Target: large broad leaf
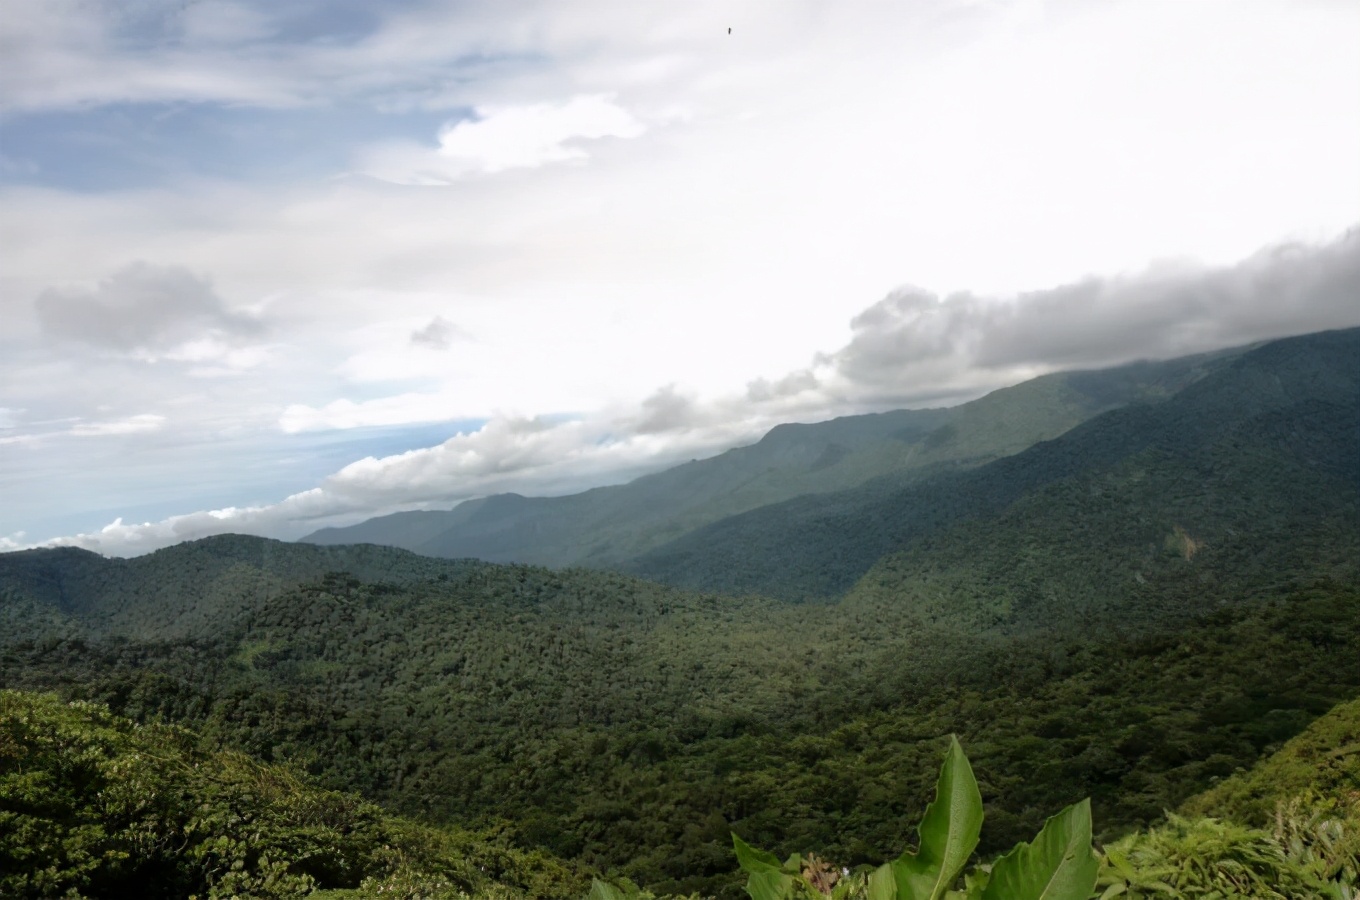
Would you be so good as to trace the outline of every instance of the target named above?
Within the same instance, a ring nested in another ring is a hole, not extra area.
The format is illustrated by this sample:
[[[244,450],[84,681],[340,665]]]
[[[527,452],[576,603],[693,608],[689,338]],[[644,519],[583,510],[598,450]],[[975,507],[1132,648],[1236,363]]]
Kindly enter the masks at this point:
[[[748,894],[755,900],[783,900],[791,894],[794,878],[782,871],[780,862],[773,854],[751,847],[733,833],[733,845],[741,869],[748,874],[746,889]]]
[[[619,889],[609,884],[598,879],[593,879],[592,887],[585,900],[624,900],[624,895]]]
[[[1100,861],[1091,848],[1092,830],[1089,800],[1082,800],[1049,819],[1033,843],[1021,843],[995,863],[981,900],[1086,900],[1094,893]]]
[[[888,863],[881,866],[870,875],[867,888],[867,900],[897,900],[898,891],[896,877],[892,863]]]
[[[972,769],[956,738],[951,738],[951,744],[938,779],[936,797],[928,807],[918,829],[919,845],[915,854],[906,853],[891,864],[898,890],[898,900],[940,900],[959,876],[978,842],[983,818],[982,800]]]

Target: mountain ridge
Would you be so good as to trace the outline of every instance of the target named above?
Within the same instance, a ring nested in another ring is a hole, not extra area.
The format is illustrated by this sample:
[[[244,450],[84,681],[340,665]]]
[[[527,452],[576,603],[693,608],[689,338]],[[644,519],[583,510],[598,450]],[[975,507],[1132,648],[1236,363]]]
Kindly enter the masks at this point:
[[[1360,328],[1270,342],[1246,352],[1161,403],[1129,405],[1097,415],[1060,436],[980,467],[902,486],[885,477],[848,491],[795,498],[715,522],[623,565],[622,570],[687,588],[731,592],[758,591],[781,597],[830,597],[845,592],[887,554],[964,521],[995,516],[1027,494],[1077,478],[1116,477],[1118,466],[1137,468],[1140,456],[1175,481],[1170,470],[1189,466],[1188,477],[1237,478],[1241,490],[1253,491],[1245,470],[1270,466],[1252,456],[1268,451],[1280,472],[1257,485],[1276,507],[1307,499],[1320,509],[1336,511],[1355,529],[1355,485],[1360,482],[1360,450],[1354,425],[1360,404]],[[1233,500],[1211,492],[1193,498],[1169,499],[1160,514],[1184,514]]]
[[[1248,349],[1235,348],[1160,362],[1139,362],[1104,370],[1053,373],[997,391],[957,407],[844,416],[818,423],[777,425],[754,444],[641,477],[625,485],[602,487],[562,497],[533,498],[507,493],[464,502],[450,511],[417,511],[392,514],[347,527],[322,529],[300,540],[319,544],[368,542],[399,546],[430,556],[472,557],[493,561],[613,568],[704,526],[733,515],[800,496],[850,489],[886,475],[906,481],[984,464],[1060,434],[1103,410],[1136,402],[1159,402]]]

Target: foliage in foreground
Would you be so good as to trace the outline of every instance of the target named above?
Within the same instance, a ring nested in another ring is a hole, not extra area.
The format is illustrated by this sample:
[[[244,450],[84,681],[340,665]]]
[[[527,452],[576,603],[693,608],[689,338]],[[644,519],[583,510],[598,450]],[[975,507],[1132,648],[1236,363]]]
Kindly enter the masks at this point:
[[[432,828],[396,819],[355,795],[315,789],[286,768],[258,763],[238,753],[199,751],[192,733],[167,725],[137,725],[94,703],[64,703],[52,695],[0,691],[0,897],[225,897],[434,900],[580,897],[585,883],[581,872],[544,855],[507,849],[491,835]],[[1330,769],[1321,769],[1328,792],[1310,791],[1278,804],[1264,828],[1208,817],[1178,817],[1113,844],[1101,859],[1092,852],[1090,810],[1085,800],[1049,819],[1034,842],[1020,845],[994,863],[965,869],[978,845],[982,822],[981,794],[969,763],[955,740],[952,744],[920,826],[917,848],[878,868],[841,869],[812,854],[781,861],[732,837],[753,900],[1087,900],[1099,875],[1100,897],[1136,900],[1356,900],[1360,876],[1360,785],[1348,773],[1337,783]],[[1327,743],[1350,732],[1338,725],[1356,704],[1347,704],[1258,768],[1264,772],[1298,756],[1302,745],[1324,763],[1346,758],[1354,748]],[[621,889],[596,881],[591,900],[654,900],[654,895],[625,881]]]
[[[965,869],[979,841],[984,814],[981,795],[970,765],[957,740],[953,739],[938,779],[935,800],[928,806],[918,827],[918,847],[872,871],[867,880],[847,878],[810,857],[807,862],[796,856],[783,864],[771,854],[750,847],[734,834],[733,841],[739,863],[748,876],[747,891],[754,900],[789,900],[826,897],[843,900],[864,895],[870,900],[1085,900],[1091,895],[1099,869],[1099,858],[1092,852],[1090,801],[1074,804],[1048,820],[1033,843],[1020,843],[990,866]]]
[[[1102,898],[1125,897],[1129,900],[1275,900],[1353,900],[1357,896],[1356,839],[1360,832],[1360,819],[1352,809],[1337,816],[1307,801],[1297,800],[1279,807],[1276,829],[1268,831],[1212,818],[1190,819],[1169,813],[1166,824],[1130,836],[1107,849],[1100,882],[1105,889]]]
[[[1308,898],[1329,897],[1352,900],[1360,894],[1360,700],[1337,705],[1271,756],[1184,803],[1181,816],[1169,815],[1166,824],[1132,835],[1109,848],[1101,882],[1111,891],[1122,889],[1131,900],[1212,897]]]
[[[1309,794],[1334,798],[1343,803],[1360,803],[1360,700],[1339,704],[1315,721],[1302,733],[1288,741],[1279,751],[1250,770],[1236,774],[1185,803],[1181,811],[1191,815],[1209,815],[1229,818],[1260,827],[1270,827],[1276,819],[1279,805],[1301,795]],[[1357,664],[1353,656],[1349,664]]]
[[[1205,816],[1194,818],[1169,813],[1163,823],[1124,838],[1097,856],[1093,851],[1089,802],[1076,803],[1050,819],[1034,842],[1020,844],[992,864],[966,867],[978,843],[983,816],[980,792],[967,759],[954,739],[939,777],[936,793],[918,828],[918,847],[878,868],[839,869],[814,855],[794,855],[782,863],[772,854],[752,848],[734,834],[733,841],[739,863],[748,876],[746,891],[755,900],[1089,900],[1106,900],[1356,900],[1360,895],[1360,783],[1352,766],[1335,764],[1360,750],[1354,743],[1339,744],[1360,712],[1360,702],[1341,705],[1288,746],[1236,781],[1240,784],[1259,784],[1262,776],[1288,766],[1297,779],[1327,785],[1324,793],[1312,789],[1277,803],[1267,829]],[[629,900],[630,895],[597,883],[589,900]],[[1314,760],[1312,772],[1301,758]]]
[[[500,848],[484,836],[426,827],[394,818],[354,795],[315,788],[284,767],[261,764],[237,752],[201,752],[192,733],[167,725],[137,725],[92,703],[66,703],[52,695],[0,691],[0,895],[7,898],[136,896],[149,898],[220,897],[282,898],[304,896],[319,888],[361,888],[359,896],[459,896],[470,892],[502,897],[575,895],[584,883],[579,873],[544,855]]]

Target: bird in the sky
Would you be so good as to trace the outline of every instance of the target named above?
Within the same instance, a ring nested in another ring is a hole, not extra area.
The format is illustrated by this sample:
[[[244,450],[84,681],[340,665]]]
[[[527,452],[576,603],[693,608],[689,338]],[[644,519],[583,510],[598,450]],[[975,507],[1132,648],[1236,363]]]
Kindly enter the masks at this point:
[[[730,26],[728,29],[728,33],[729,35],[732,33],[732,29]]]

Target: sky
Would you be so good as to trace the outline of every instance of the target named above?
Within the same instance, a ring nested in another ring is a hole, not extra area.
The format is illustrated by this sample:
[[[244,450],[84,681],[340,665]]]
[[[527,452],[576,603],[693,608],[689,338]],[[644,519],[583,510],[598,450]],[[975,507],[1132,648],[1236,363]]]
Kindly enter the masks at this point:
[[[227,530],[288,538],[398,510],[442,508],[488,493],[558,494],[616,482],[755,440],[772,425],[882,409],[953,404],[1049,371],[1172,356],[1360,323],[1360,6],[1350,0],[969,0],[629,3],[304,0],[0,0],[0,505],[0,550],[58,543],[124,556]]]

